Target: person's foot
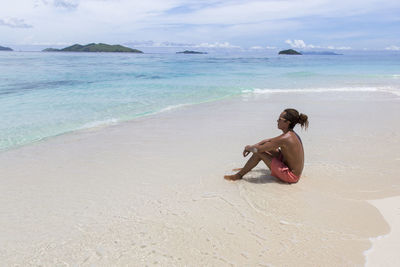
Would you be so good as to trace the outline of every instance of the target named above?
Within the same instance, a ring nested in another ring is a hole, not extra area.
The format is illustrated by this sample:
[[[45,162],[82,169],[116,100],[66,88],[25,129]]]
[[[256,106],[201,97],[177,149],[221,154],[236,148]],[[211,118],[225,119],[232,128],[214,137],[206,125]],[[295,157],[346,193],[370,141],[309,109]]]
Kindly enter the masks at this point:
[[[228,180],[233,181],[237,180],[242,179],[242,176],[238,174],[233,174],[235,175],[226,175],[225,174],[224,179]]]
[[[243,168],[235,168],[231,170],[233,171],[237,172],[235,171],[239,171]]]

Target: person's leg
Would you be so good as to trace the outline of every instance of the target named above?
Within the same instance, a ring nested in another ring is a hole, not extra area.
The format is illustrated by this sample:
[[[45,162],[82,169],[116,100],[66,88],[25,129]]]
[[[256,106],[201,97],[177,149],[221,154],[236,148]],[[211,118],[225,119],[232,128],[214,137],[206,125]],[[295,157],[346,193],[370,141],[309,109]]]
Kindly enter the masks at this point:
[[[274,158],[271,154],[267,153],[257,153],[258,157],[267,165],[270,170],[271,168],[271,163],[273,158]]]
[[[278,150],[267,151],[263,153],[256,153],[260,155],[257,156],[261,156],[259,161],[258,161],[256,165],[257,165],[260,160],[263,160],[268,167],[270,168],[270,162],[271,162],[273,157],[279,158],[281,152],[277,149]],[[235,168],[231,170],[234,171],[240,171],[244,168]],[[246,174],[248,172],[247,170]],[[267,155],[264,155],[265,154]]]
[[[279,158],[281,154],[281,153],[280,149],[276,149],[274,150],[268,151],[267,153],[271,155],[273,157]]]
[[[233,175],[225,175],[224,178],[228,180],[236,180],[240,179],[251,170],[262,160],[266,163],[266,164],[270,169],[270,164],[272,160],[272,158],[271,154],[264,152],[260,153],[254,153],[251,158],[250,158],[242,169],[237,173]]]

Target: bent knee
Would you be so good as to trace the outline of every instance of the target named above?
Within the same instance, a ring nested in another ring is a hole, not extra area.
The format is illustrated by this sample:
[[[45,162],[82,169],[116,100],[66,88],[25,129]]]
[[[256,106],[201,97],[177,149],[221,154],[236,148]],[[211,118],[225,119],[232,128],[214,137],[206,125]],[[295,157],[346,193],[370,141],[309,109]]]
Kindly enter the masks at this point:
[[[260,152],[262,153],[256,153],[259,159],[260,159],[267,163],[267,162],[270,163],[273,157],[271,154],[264,152]]]

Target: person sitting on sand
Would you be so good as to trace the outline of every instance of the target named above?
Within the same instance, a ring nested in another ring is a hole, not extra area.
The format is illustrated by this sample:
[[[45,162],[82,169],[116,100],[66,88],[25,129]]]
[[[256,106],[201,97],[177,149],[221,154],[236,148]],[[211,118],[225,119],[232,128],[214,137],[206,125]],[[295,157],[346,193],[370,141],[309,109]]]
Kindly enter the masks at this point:
[[[227,175],[223,177],[228,180],[235,180],[242,179],[243,176],[251,170],[262,160],[268,167],[271,171],[271,175],[278,178],[283,181],[289,183],[297,183],[300,177],[304,166],[304,152],[302,142],[299,136],[293,130],[296,124],[300,124],[302,128],[308,129],[308,117],[304,114],[300,114],[296,109],[286,109],[280,114],[277,127],[284,133],[276,137],[264,140],[254,145],[248,145],[244,148],[243,155],[245,158],[251,151],[253,154],[242,169],[233,169],[240,171],[233,175]]]

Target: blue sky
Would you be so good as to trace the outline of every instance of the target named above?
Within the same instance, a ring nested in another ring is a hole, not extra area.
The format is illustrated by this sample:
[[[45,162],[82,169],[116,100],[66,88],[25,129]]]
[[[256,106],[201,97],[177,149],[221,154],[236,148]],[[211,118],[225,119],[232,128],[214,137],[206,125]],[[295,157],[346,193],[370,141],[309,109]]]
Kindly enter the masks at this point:
[[[400,1],[396,0],[335,0],[303,0],[299,1],[287,0],[264,1],[212,0],[196,1],[190,0],[38,0],[14,0],[3,4],[0,13],[0,45],[16,46],[21,45],[65,46],[76,43],[84,44],[94,42],[129,44],[139,46],[177,46],[185,44],[197,47],[213,47],[253,49],[278,49],[292,47],[302,49],[343,49],[400,50]]]

